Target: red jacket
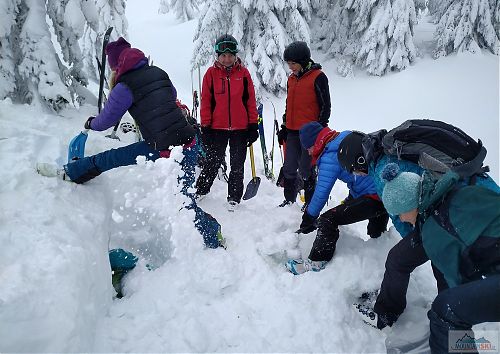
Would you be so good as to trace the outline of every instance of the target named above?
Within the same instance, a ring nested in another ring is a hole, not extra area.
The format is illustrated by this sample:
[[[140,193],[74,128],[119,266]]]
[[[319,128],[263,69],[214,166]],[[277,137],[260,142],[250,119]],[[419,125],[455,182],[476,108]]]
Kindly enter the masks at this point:
[[[254,86],[249,72],[241,63],[239,57],[236,62],[229,72],[217,61],[206,72],[203,79],[202,91],[200,108],[201,126],[209,126],[213,129],[232,130],[240,130],[247,129],[249,124],[257,124],[257,116],[258,118]]]
[[[317,98],[315,88],[315,80],[323,71],[316,69],[314,70],[310,70],[305,73],[301,77],[291,74],[288,79],[287,90],[286,123],[286,128],[293,130],[298,130],[302,128],[302,126],[310,122],[319,121],[320,109]]]

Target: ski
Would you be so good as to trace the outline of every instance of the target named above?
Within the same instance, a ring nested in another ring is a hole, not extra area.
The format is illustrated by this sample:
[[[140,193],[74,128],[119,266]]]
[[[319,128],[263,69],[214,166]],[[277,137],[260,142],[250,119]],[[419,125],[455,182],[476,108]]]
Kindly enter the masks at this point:
[[[105,50],[107,45],[109,41],[110,35],[113,29],[113,27],[109,27],[106,31],[103,38],[103,42],[102,46],[100,71],[99,84],[98,108],[98,110],[99,114],[103,106],[102,105],[104,89],[105,74],[106,60],[106,55]]]
[[[258,107],[258,127],[261,146],[263,158],[265,174],[266,178],[270,180],[274,180],[274,177],[273,172],[269,167],[269,157],[267,153],[264,130],[263,119],[263,105],[261,102]]]

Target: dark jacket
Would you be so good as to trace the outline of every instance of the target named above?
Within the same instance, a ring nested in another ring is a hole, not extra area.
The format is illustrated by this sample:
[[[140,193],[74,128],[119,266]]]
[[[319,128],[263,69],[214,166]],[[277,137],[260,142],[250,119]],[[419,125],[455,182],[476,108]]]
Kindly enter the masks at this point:
[[[166,150],[173,146],[186,144],[194,138],[195,132],[193,127],[189,125],[176,103],[176,97],[175,90],[166,72],[159,68],[147,65],[147,60],[142,52],[134,48],[124,50],[120,56],[117,71],[117,83],[111,92],[102,112],[91,122],[91,128],[95,130],[104,130],[116,124],[127,110],[135,120],[145,141],[155,150]]]
[[[423,243],[426,253],[433,263],[444,275],[449,286],[453,287],[469,281],[479,279],[483,276],[500,273],[500,193],[477,185],[460,186],[458,175],[450,171],[437,181],[426,172],[423,176],[419,206],[419,224]]]
[[[299,75],[291,74],[288,79],[287,88],[287,98],[286,105],[285,122],[287,129],[294,130],[298,130],[307,123],[317,121],[324,126],[328,126],[331,110],[331,103],[329,89],[328,78],[321,70],[321,65],[316,63],[310,63],[309,67],[302,71]]]

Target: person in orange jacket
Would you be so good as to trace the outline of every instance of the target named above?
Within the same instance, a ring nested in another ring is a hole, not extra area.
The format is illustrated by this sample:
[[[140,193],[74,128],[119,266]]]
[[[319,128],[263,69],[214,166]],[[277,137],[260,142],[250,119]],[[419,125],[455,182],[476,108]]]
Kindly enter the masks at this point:
[[[214,63],[205,74],[203,80],[200,109],[202,140],[206,150],[206,160],[196,183],[197,195],[198,199],[208,194],[223,160],[228,143],[230,151],[230,170],[228,182],[228,195],[227,200],[231,209],[239,203],[243,194],[244,165],[246,157],[246,148],[258,139],[257,109],[254,86],[249,71],[242,65],[241,60],[237,55],[238,51],[238,42],[233,36],[226,34],[217,39],[214,47],[217,57]]]
[[[283,117],[282,129],[278,133],[279,144],[286,142],[285,157],[283,168],[284,181],[283,183],[285,200],[278,206],[282,207],[294,203],[297,195],[297,169],[303,181],[306,206],[310,201],[315,190],[316,180],[314,170],[311,164],[311,157],[301,145],[299,137],[299,130],[306,124],[312,122],[318,122],[324,127],[328,126],[328,122],[330,117],[331,107],[328,79],[322,69],[321,65],[312,61],[310,50],[306,43],[301,41],[297,41],[290,44],[284,51],[284,59],[292,72],[288,78],[287,87],[286,112]]]

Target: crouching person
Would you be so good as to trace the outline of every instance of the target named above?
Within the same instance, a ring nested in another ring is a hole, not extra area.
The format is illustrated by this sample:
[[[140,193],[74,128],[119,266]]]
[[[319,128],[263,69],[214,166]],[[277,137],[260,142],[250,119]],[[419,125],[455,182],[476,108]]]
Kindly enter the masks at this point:
[[[351,131],[345,131],[340,133],[323,126],[317,122],[312,122],[303,126],[300,130],[300,142],[312,158],[312,165],[316,164],[318,169],[318,181],[312,198],[303,215],[299,233],[309,233],[318,228],[318,232],[308,259],[289,259],[286,266],[289,271],[296,275],[312,270],[317,271],[322,270],[333,257],[339,237],[339,225],[345,225],[355,223],[364,220],[369,220],[367,232],[370,237],[377,238],[386,230],[388,215],[381,201],[377,195],[372,177],[366,176],[356,176],[348,172],[339,165],[337,154],[341,142]],[[318,218],[319,214],[326,203],[337,178],[346,183],[349,189],[349,196],[339,205],[325,212]]]
[[[114,84],[107,101],[103,109],[98,116],[89,118],[85,123],[85,129],[103,131],[115,125],[128,110],[136,122],[144,140],[130,145],[105,151],[96,155],[86,157],[70,162],[62,170],[51,164],[38,164],[37,169],[40,174],[47,176],[58,176],[66,180],[70,180],[76,183],[84,183],[94,178],[103,172],[118,167],[136,164],[136,158],[141,155],[153,161],[161,157],[168,157],[172,146],[184,145],[187,149],[194,145],[195,130],[186,120],[181,110],[176,103],[176,93],[167,73],[158,67],[149,65],[144,53],[138,49],[132,48],[126,40],[121,37],[116,41],[109,43],[106,48],[109,65],[113,72]]]
[[[426,253],[436,267],[443,273],[449,288],[439,293],[435,299],[428,314],[430,321],[430,334],[429,343],[432,353],[447,353],[449,349],[449,330],[471,330],[472,326],[484,322],[500,322],[500,193],[478,185],[464,185],[459,183],[459,176],[453,172],[449,172],[438,180],[425,173],[421,176],[408,172],[401,173],[396,164],[388,164],[382,172],[382,177],[386,180],[382,200],[388,212],[392,215],[399,215],[401,221],[410,223],[420,230],[421,240]]]

